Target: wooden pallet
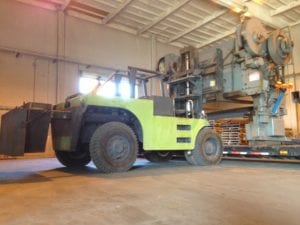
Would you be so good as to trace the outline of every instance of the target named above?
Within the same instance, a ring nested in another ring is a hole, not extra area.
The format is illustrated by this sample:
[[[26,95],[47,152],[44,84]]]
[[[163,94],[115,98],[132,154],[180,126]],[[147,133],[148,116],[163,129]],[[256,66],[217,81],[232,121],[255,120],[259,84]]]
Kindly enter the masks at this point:
[[[231,145],[247,145],[248,141],[245,140],[246,136],[246,132],[245,125],[250,122],[246,119],[223,119],[219,120],[213,120],[209,121],[211,129],[212,128],[213,129],[220,135],[224,145],[226,146]]]

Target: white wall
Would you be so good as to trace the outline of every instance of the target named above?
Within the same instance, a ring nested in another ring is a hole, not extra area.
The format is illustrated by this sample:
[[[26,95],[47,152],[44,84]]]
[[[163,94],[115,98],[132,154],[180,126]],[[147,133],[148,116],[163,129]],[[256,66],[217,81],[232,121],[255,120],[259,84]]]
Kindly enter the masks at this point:
[[[294,70],[292,65],[288,66],[287,71],[290,75],[286,80],[286,82],[292,83],[294,87],[294,89],[290,91],[287,91],[285,101],[286,108],[287,110],[287,114],[284,118],[285,126],[287,128],[292,128],[294,133],[294,134],[298,134],[299,137],[300,135],[300,108],[299,104],[295,104],[292,100],[292,97],[291,92],[294,90],[300,90],[300,24],[295,26],[291,27],[291,31],[292,39],[294,43],[293,56],[294,60]],[[295,72],[295,75],[293,75],[293,72]]]
[[[295,71],[296,73],[300,73],[300,24],[297,25],[292,27],[291,28],[291,33],[294,44],[294,50],[293,54],[295,65]]]
[[[0,0],[0,48],[13,48],[29,52],[40,53],[44,55],[59,56],[86,64],[97,65],[121,69],[125,69],[130,65],[150,69],[152,66],[153,57],[157,60],[159,57],[168,53],[176,52],[179,50],[173,46],[156,43],[155,46],[155,51],[151,50],[151,40],[136,36],[100,25],[82,20],[69,16],[60,16],[60,20],[57,12],[50,11],[9,0]],[[6,52],[0,51],[0,105],[11,106],[19,105],[26,101],[39,101],[53,103],[57,100],[62,101],[66,96],[78,91],[79,68],[84,68],[75,63],[59,63],[37,57],[30,57],[22,54],[18,57],[10,52]]]
[[[0,0],[0,28],[1,32],[0,39],[0,45],[36,51],[52,54],[56,54],[56,50],[57,32],[57,22],[55,13],[50,11],[42,10],[38,8],[34,8],[14,1],[8,0]]]

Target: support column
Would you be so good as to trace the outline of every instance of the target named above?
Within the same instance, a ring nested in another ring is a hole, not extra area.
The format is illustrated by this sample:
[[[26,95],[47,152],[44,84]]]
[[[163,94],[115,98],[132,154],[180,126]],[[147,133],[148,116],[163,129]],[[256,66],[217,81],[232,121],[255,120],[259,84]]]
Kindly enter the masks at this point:
[[[57,58],[65,59],[65,15],[63,11],[58,11],[57,14]],[[61,61],[57,61],[56,64],[56,100],[55,98],[56,103],[57,103],[63,100],[66,96],[64,96],[64,80],[65,66],[65,62]]]

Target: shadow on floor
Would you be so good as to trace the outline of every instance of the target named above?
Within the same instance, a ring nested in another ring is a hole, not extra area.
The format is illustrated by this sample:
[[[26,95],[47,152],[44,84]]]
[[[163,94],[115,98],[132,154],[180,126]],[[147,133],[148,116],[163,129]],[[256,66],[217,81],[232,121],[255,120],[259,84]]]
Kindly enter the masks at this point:
[[[144,159],[138,159],[131,170],[127,172],[119,173],[104,174],[98,172],[95,166],[91,163],[86,167],[78,169],[62,167],[57,167],[57,163],[55,159],[38,159],[36,164],[33,165],[36,170],[32,169],[29,171],[24,171],[16,170],[15,172],[13,167],[8,171],[4,172],[0,172],[0,185],[6,184],[17,183],[25,184],[26,183],[32,183],[47,182],[58,179],[77,176],[92,177],[97,177],[107,179],[124,179],[149,176],[159,176],[171,174],[193,173],[218,171],[230,168],[260,168],[280,170],[300,170],[300,164],[277,163],[271,162],[263,162],[224,160],[218,166],[202,166],[198,167],[189,165],[185,160],[174,160],[164,163],[151,163]],[[53,169],[46,169],[42,171],[38,168],[42,160],[51,160],[47,163],[53,164]],[[32,162],[32,159],[27,162]]]

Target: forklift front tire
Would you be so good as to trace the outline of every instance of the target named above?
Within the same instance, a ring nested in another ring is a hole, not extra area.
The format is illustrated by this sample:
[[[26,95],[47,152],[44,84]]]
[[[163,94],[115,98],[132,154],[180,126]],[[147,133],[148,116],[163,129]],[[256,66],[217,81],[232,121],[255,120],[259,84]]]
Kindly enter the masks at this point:
[[[123,172],[129,170],[132,166],[136,160],[138,151],[138,142],[135,134],[131,128],[127,125],[123,123],[119,122],[109,122],[97,128],[91,138],[90,143],[90,151],[91,157],[94,163],[100,172],[108,173],[115,172]]]
[[[214,165],[219,163],[221,160],[223,152],[223,146],[222,141],[219,135],[209,128],[203,128],[198,134],[196,140],[195,147],[193,151],[185,151],[185,157],[188,162],[193,165],[200,166]]]

